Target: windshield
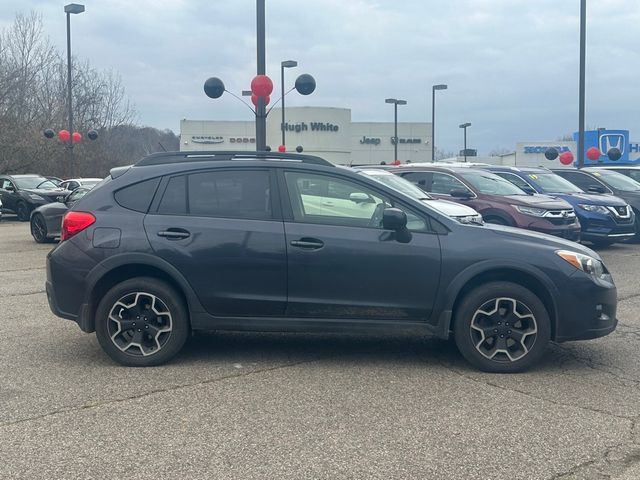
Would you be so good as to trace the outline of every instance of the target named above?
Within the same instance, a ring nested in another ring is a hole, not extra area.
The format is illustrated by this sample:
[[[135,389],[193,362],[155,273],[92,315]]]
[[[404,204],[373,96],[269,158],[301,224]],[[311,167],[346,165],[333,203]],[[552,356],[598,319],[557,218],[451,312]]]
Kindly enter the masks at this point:
[[[510,182],[494,174],[487,172],[460,172],[459,174],[476,188],[482,194],[503,196],[510,195],[527,195],[524,191],[514,185]]]
[[[56,189],[57,187],[54,183],[44,177],[34,176],[32,177],[26,177],[14,178],[17,185],[19,189]]]
[[[402,178],[396,175],[387,173],[363,171],[364,174],[371,178],[412,198],[420,200],[431,199],[429,195],[409,181]]]
[[[620,173],[606,170],[599,170],[595,171],[589,171],[595,176],[614,188],[623,191],[636,191],[640,190],[640,183]]]
[[[531,173],[526,175],[527,179],[536,183],[544,193],[561,193],[565,194],[578,193],[584,193],[581,189],[558,175],[551,173]]]

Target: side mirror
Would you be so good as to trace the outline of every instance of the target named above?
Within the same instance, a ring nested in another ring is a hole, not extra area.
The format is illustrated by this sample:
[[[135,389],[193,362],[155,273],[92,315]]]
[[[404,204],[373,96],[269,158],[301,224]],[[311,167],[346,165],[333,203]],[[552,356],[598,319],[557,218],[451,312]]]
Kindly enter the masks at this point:
[[[11,192],[15,191],[15,190],[14,186],[10,185],[9,185],[4,189],[7,191]]]
[[[66,199],[66,196],[64,195],[60,195],[56,197],[56,201],[62,203],[64,203]]]
[[[462,189],[453,189],[450,191],[450,195],[455,198],[466,199],[468,199],[472,197],[472,195],[470,191]]]
[[[405,213],[401,210],[397,208],[386,208],[383,212],[382,224],[384,229],[393,230],[397,231],[406,229],[407,223],[407,217]]]
[[[598,185],[590,185],[587,190],[590,193],[602,194],[606,193],[606,191],[602,186]]]
[[[373,200],[370,196],[365,193],[361,192],[354,192],[349,195],[349,199],[352,201],[356,203],[371,203],[374,201]]]

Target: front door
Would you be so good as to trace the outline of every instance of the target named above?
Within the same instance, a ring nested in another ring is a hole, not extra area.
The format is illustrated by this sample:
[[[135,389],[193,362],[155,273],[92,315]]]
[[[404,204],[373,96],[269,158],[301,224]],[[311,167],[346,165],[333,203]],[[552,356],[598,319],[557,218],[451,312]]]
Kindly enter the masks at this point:
[[[381,223],[384,207],[399,206],[388,196],[360,182],[337,175],[297,170],[282,172],[281,184],[284,190],[286,209],[285,229],[288,260],[288,299],[287,316],[292,317],[321,318],[399,319],[425,322],[431,313],[439,285],[440,271],[440,245],[438,235],[430,232],[428,219],[405,208],[412,232],[410,241],[402,243],[395,239],[394,232],[383,229]]]
[[[272,175],[268,169],[217,170],[175,176],[164,180],[159,189],[161,195],[154,203],[144,222],[147,235],[155,253],[183,273],[208,313],[218,316],[283,316],[286,304],[286,255],[283,223],[273,198]]]

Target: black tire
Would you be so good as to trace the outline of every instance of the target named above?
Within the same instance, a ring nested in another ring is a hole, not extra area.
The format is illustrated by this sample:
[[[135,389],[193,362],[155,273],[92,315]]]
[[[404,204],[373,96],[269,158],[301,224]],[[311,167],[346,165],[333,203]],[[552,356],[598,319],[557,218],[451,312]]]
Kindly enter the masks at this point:
[[[512,373],[526,370],[536,363],[545,352],[551,337],[550,319],[546,309],[538,297],[525,287],[509,282],[492,282],[476,288],[467,294],[456,309],[454,323],[454,337],[459,351],[468,362],[483,371],[495,373]]]
[[[45,219],[41,214],[37,213],[32,216],[30,223],[30,227],[31,233],[34,239],[38,243],[48,243],[52,241],[48,236],[48,233]]]
[[[159,365],[167,362],[180,351],[188,337],[190,329],[188,313],[182,297],[176,290],[164,282],[154,278],[138,277],[120,283],[111,288],[101,300],[96,311],[95,322],[96,336],[103,350],[115,361],[126,366],[142,367]]]
[[[29,221],[30,213],[29,209],[26,203],[22,202],[18,202],[16,209],[16,213],[19,220],[24,222]]]
[[[500,217],[492,216],[488,216],[490,217],[484,218],[485,222],[500,225],[507,226],[511,225],[507,221]]]

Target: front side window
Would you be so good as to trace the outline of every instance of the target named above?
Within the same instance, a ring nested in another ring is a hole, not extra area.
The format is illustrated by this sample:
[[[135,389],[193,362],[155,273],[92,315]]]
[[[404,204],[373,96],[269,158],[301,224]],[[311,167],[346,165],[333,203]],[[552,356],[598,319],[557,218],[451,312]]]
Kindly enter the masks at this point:
[[[506,196],[509,195],[526,195],[525,192],[510,182],[492,173],[486,172],[461,172],[460,175],[468,182],[475,187],[476,190],[483,194],[490,195]]]
[[[530,185],[524,180],[518,176],[510,173],[497,172],[496,174],[501,177],[507,180],[523,190],[529,188],[527,189],[532,189],[531,185]]]
[[[451,175],[435,172],[434,171],[433,176],[432,185],[430,191],[433,193],[450,195],[452,190],[463,190],[469,193],[469,189],[460,181]]]
[[[599,179],[616,189],[623,191],[640,191],[640,184],[631,178],[617,172],[606,170],[597,170],[597,171],[590,172]]]
[[[293,211],[294,219],[299,222],[362,227],[382,228],[382,213],[384,209],[391,206],[390,200],[373,191],[354,182],[331,176],[326,176],[302,172],[286,172],[285,177]]]
[[[608,192],[608,190],[605,185],[594,178],[586,174],[577,172],[562,172],[560,175],[575,185],[586,192],[589,188],[593,186],[605,188]]]
[[[334,177],[302,172],[286,172],[285,177],[295,222],[372,228],[381,229],[384,209],[394,206],[391,199],[375,191],[350,180]],[[407,228],[412,231],[428,231],[427,221],[418,215],[403,209],[407,215]]]

